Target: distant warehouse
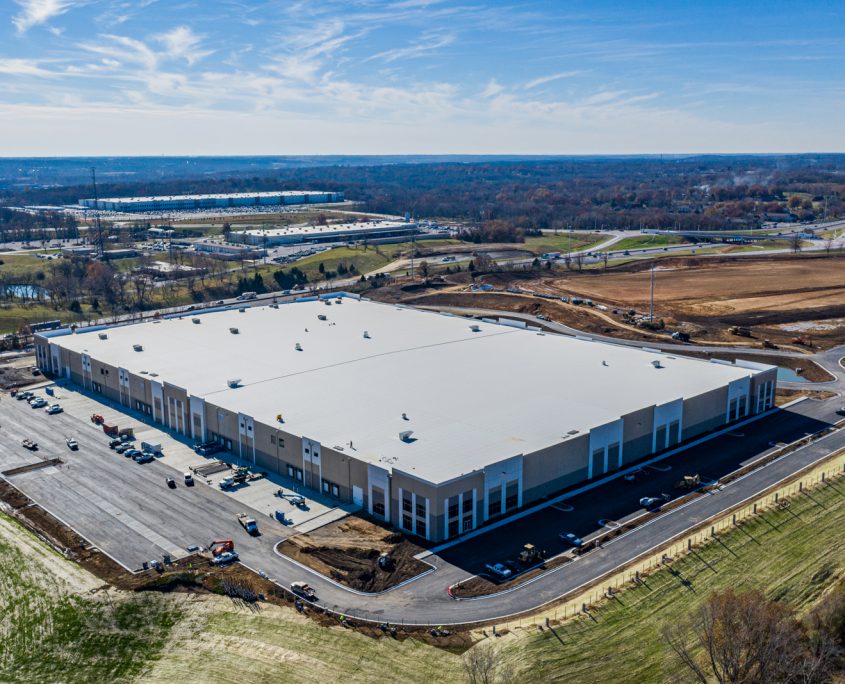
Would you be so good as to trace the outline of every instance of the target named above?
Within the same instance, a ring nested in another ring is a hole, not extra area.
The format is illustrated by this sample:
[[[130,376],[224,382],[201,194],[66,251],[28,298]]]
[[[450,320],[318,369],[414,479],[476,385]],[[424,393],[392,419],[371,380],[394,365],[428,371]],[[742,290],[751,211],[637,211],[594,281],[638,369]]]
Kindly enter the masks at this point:
[[[516,322],[479,321],[361,300],[351,295],[328,295],[287,304],[227,310],[87,331],[53,330],[35,335],[38,367],[139,412],[198,442],[211,440],[258,468],[275,471],[339,501],[357,504],[370,514],[434,542],[455,537],[566,488],[587,482],[774,406],[777,368],[749,362],[710,362],[658,352],[543,333]]]
[[[280,191],[273,192],[235,193],[113,198],[79,200],[79,204],[85,208],[122,212],[150,212],[174,210],[195,210],[202,209],[264,207],[268,206],[314,204],[343,202],[344,194],[340,192],[306,191]]]
[[[371,221],[308,226],[292,226],[270,229],[253,229],[235,232],[230,235],[231,240],[253,245],[271,246],[312,242],[358,241],[372,239],[381,239],[395,237],[405,237],[420,233],[418,224],[406,221],[390,220]]]

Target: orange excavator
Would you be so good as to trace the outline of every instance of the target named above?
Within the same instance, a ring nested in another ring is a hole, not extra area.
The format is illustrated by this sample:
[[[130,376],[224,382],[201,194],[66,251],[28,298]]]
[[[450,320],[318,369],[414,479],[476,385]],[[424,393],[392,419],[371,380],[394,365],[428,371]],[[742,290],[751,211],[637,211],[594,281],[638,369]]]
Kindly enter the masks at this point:
[[[215,557],[227,551],[234,551],[234,542],[229,539],[224,540],[213,540],[209,546],[209,549]]]

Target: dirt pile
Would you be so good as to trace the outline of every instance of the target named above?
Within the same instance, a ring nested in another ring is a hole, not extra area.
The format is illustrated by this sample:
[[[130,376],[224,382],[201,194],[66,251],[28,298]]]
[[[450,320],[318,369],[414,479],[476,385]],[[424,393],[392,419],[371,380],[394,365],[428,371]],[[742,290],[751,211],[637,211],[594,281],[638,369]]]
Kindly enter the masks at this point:
[[[379,592],[396,585],[427,570],[429,566],[413,557],[425,549],[400,533],[358,516],[350,516],[306,534],[298,535],[287,540],[279,546],[279,552],[345,585],[360,591]],[[390,564],[385,568],[379,567],[378,558],[383,552],[390,556]]]

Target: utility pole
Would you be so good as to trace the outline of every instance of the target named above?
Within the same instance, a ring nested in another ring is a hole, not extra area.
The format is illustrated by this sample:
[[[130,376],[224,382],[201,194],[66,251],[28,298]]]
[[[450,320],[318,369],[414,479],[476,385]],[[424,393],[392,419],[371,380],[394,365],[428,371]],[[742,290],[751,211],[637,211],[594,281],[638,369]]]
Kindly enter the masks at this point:
[[[654,262],[651,267],[650,288],[650,309],[649,318],[650,322],[653,322],[654,306],[654,293],[655,277]]]
[[[95,243],[98,257],[102,259],[104,252],[104,240],[99,211],[100,211],[96,181],[96,176],[95,167],[91,167],[94,197],[96,210],[95,221]]]

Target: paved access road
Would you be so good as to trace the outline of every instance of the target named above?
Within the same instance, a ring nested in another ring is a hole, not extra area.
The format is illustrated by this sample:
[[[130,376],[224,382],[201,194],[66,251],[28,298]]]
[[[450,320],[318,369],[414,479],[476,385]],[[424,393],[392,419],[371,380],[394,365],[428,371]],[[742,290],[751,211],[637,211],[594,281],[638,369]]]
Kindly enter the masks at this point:
[[[139,465],[109,449],[100,429],[65,414],[51,416],[5,396],[0,403],[0,470],[59,456],[65,464],[9,476],[8,480],[105,551],[133,569],[165,553],[180,556],[189,544],[206,545],[213,539],[233,538],[244,563],[285,585],[304,578],[316,588],[321,603],[332,610],[367,619],[431,625],[493,620],[531,609],[552,600],[625,563],[681,531],[762,490],[845,444],[845,431],[831,435],[757,471],[713,495],[696,499],[615,541],[521,588],[500,596],[470,601],[452,601],[445,592],[448,586],[473,574],[481,558],[493,558],[508,545],[521,546],[527,525],[535,537],[542,532],[552,541],[563,524],[584,536],[597,529],[598,518],[612,517],[619,521],[642,512],[636,502],[639,496],[668,486],[682,474],[679,468],[663,472],[669,460],[632,484],[619,480],[571,499],[575,509],[571,514],[547,509],[484,534],[430,558],[437,571],[378,597],[354,593],[299,567],[275,553],[274,546],[292,532],[267,517],[255,514],[263,535],[252,539],[241,528],[234,517],[244,506],[201,482],[189,489],[182,484],[180,474],[161,462]],[[701,474],[712,477],[770,451],[769,439],[788,441],[833,423],[837,402],[806,401],[789,410],[732,431],[683,455],[684,464],[708,465]],[[40,443],[39,452],[27,452],[19,443],[25,436]],[[79,452],[69,452],[63,440],[72,435],[81,443]],[[176,490],[167,489],[164,478],[172,475],[179,483]],[[549,547],[555,554],[563,548]]]

